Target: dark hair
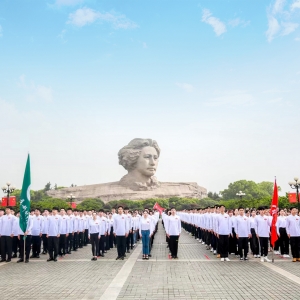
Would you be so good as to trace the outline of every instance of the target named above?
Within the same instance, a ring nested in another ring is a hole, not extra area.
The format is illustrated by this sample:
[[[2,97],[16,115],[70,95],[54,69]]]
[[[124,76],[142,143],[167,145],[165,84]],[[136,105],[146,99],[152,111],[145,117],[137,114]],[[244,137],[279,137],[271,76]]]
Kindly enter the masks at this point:
[[[237,209],[239,210],[243,209],[243,210],[245,209],[241,206]]]

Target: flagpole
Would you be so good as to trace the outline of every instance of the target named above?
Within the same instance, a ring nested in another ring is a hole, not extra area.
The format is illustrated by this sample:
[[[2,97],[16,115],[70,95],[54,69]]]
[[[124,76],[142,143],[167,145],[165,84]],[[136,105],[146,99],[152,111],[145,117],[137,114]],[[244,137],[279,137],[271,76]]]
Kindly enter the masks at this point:
[[[23,253],[23,260],[25,264],[25,253],[26,249],[25,245],[27,245],[25,243],[26,237],[25,233],[23,237],[24,242],[24,246],[23,250],[24,248]]]

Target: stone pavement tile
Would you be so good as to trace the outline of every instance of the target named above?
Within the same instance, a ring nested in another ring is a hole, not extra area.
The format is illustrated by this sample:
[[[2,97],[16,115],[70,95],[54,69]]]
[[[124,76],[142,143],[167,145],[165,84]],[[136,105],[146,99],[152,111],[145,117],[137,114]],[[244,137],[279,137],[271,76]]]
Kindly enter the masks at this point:
[[[283,269],[283,270],[287,271],[292,274],[296,276],[300,277],[300,262],[294,262],[296,263],[291,262],[291,257],[289,262],[284,262],[278,261],[275,259],[274,265],[278,267]],[[299,298],[300,300],[300,295]]]

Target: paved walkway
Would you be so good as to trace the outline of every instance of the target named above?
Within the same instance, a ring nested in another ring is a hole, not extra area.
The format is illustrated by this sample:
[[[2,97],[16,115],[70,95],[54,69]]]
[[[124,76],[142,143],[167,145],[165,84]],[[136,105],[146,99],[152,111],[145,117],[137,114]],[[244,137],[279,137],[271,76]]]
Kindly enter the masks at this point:
[[[122,299],[276,299],[300,299],[299,293],[300,283],[300,263],[292,263],[290,259],[284,259],[276,255],[274,263],[261,263],[259,259],[252,258],[248,261],[241,261],[231,256],[232,262],[221,262],[215,256],[196,240],[184,231],[180,238],[178,260],[169,260],[163,228],[159,223],[159,230],[156,236],[152,253],[152,259],[143,262],[140,243],[124,261],[116,261],[116,249],[110,250],[105,257],[95,262],[91,261],[91,252],[90,245],[56,262],[46,262],[47,257],[43,256],[39,259],[32,259],[29,264],[17,264],[15,259],[10,263],[0,264],[0,300],[23,299],[86,299],[103,299],[107,300]]]

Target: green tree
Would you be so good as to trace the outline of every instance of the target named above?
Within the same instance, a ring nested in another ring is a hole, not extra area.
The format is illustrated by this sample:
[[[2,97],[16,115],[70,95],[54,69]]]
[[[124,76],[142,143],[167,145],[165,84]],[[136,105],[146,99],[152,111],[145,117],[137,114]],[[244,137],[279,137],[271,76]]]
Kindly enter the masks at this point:
[[[51,184],[49,181],[45,186],[44,190],[45,192],[50,190],[51,188]]]
[[[79,204],[77,205],[77,209],[82,210],[98,210],[103,209],[104,205],[104,202],[102,200],[98,199],[89,198],[84,200]]]

